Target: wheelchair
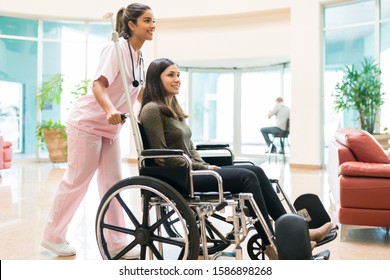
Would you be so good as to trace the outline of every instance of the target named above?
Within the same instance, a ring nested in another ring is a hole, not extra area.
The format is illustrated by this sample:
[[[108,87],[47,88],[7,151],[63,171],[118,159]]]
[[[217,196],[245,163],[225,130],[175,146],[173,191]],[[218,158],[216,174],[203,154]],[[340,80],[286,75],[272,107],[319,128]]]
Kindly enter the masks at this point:
[[[168,260],[217,259],[221,257],[229,257],[239,260],[243,259],[242,243],[246,240],[256,221],[260,222],[272,247],[277,248],[279,259],[329,259],[330,253],[327,249],[313,257],[307,230],[319,226],[331,220],[318,198],[311,194],[305,194],[298,198],[293,205],[288,199],[277,179],[270,179],[276,190],[292,212],[283,216],[275,222],[275,235],[268,227],[251,194],[247,193],[232,194],[223,190],[223,182],[218,173],[212,170],[192,170],[190,158],[180,150],[142,149],[138,162],[139,175],[124,179],[112,186],[102,199],[97,212],[95,230],[98,247],[103,259],[119,259],[130,250],[136,247],[140,250],[140,259],[145,260],[149,259]],[[207,163],[220,165],[245,164],[251,163],[246,161],[235,161],[233,154],[227,145],[198,145],[197,150],[224,150],[229,152],[228,156],[204,158]],[[218,191],[202,193],[195,191],[191,180],[195,176],[213,176],[218,183]],[[256,232],[247,240],[247,252],[250,259],[265,260],[263,241]],[[115,255],[110,254],[107,241],[112,232],[120,233],[128,237],[128,245]],[[110,205],[120,204],[125,217],[125,226],[109,221],[108,216]],[[186,166],[155,166],[154,158],[182,157],[186,162]],[[317,246],[330,242],[337,237],[337,227],[321,242]],[[137,126],[140,132],[142,146],[147,147],[146,138],[141,126]],[[255,209],[256,217],[249,217],[246,201]],[[230,247],[232,251],[226,251]]]
[[[121,53],[117,51],[117,58],[129,111],[129,115],[122,115],[123,118],[129,117],[138,156],[138,165],[139,175],[123,179],[112,186],[103,197],[98,207],[95,224],[95,234],[100,253],[103,259],[121,259],[126,253],[135,248],[140,249],[140,260],[169,260],[216,259],[222,256],[230,257],[240,260],[244,258],[242,244],[247,237],[255,222],[259,222],[263,228],[271,246],[277,250],[279,259],[328,259],[330,254],[328,249],[313,257],[309,237],[309,226],[317,221],[321,225],[331,220],[322,206],[315,203],[304,203],[304,208],[299,208],[304,214],[298,215],[294,205],[288,203],[293,212],[282,216],[275,223],[275,234],[268,226],[250,193],[232,194],[223,190],[223,182],[221,176],[213,170],[192,170],[190,158],[180,150],[164,150],[148,149],[147,141],[142,128],[135,119]],[[218,184],[218,192],[196,193],[192,180],[196,176],[212,176]],[[256,233],[247,242],[248,255],[253,259],[265,259],[263,244]],[[107,240],[115,234],[124,236],[129,242],[120,252],[111,253]],[[156,166],[153,160],[167,157],[181,157],[187,163],[183,166]],[[199,149],[221,149],[229,152],[229,156],[224,158],[224,162],[218,162],[217,165],[238,164],[227,145],[202,145]],[[109,211],[120,206],[126,223],[121,225]],[[112,39],[117,46],[120,37],[114,29],[115,23],[111,13],[109,13],[113,28]],[[337,229],[323,241],[328,242],[335,239],[337,235]],[[257,217],[248,216],[247,202],[253,209]],[[283,191],[275,179],[276,189],[288,201]],[[209,163],[219,157],[210,157]],[[233,251],[226,251],[229,247],[233,247]],[[312,213],[312,207],[316,210]]]

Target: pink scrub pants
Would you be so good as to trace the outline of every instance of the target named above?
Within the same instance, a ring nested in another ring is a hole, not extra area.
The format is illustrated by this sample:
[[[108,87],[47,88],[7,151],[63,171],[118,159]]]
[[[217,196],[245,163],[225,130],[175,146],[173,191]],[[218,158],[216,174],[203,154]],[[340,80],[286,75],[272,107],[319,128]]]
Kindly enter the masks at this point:
[[[66,234],[70,223],[75,213],[86,193],[91,180],[97,170],[97,182],[100,198],[100,200],[110,187],[122,179],[121,174],[121,166],[120,143],[119,139],[114,140],[88,133],[68,125],[67,129],[68,139],[68,167],[58,187],[46,227],[44,233],[44,238],[50,241],[58,243],[66,241]],[[108,213],[108,222],[116,225],[123,226],[124,222],[122,209],[117,202],[114,208],[112,204]],[[110,250],[118,249],[126,245],[127,240],[124,234],[111,232],[107,241]]]

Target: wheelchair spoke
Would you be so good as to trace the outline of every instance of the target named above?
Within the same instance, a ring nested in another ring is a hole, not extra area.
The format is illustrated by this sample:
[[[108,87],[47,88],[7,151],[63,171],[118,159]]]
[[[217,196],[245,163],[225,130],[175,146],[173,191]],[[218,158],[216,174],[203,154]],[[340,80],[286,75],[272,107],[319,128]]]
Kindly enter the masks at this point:
[[[168,213],[163,215],[160,220],[156,221],[156,223],[154,223],[154,224],[150,226],[150,230],[153,231],[156,229],[169,219],[175,212],[176,211],[172,210]]]
[[[160,242],[164,244],[169,245],[175,246],[179,248],[181,248],[177,257],[177,259],[183,259],[186,249],[186,242],[177,240],[170,238],[166,238],[159,236],[154,236],[152,239],[157,242]],[[161,256],[154,244],[152,241],[148,246],[157,257],[158,258]]]
[[[147,246],[145,245],[141,245],[140,255],[140,259],[143,260],[147,259],[146,258],[146,252]]]
[[[115,196],[118,201],[127,215],[131,220],[137,229],[138,228],[140,227],[140,224],[137,219],[127,205],[123,200],[120,195],[119,193]]]
[[[185,242],[183,241],[177,240],[170,238],[163,237],[159,236],[154,236],[153,239],[154,241],[161,242],[166,244],[173,245],[179,247],[183,247],[185,246]]]
[[[129,234],[134,236],[135,232],[135,230],[121,227],[119,226],[103,223],[101,225],[102,228],[107,229],[113,230],[119,232]]]
[[[171,220],[166,223],[166,226],[170,226],[170,227],[175,225],[176,223],[180,221],[180,219],[178,218]]]
[[[138,244],[135,240],[128,245],[112,259],[115,259],[113,260],[117,259],[121,259],[122,257],[123,256],[137,245]]]
[[[153,243],[149,243],[151,244],[148,244],[148,246],[152,252],[154,256],[156,256],[158,260],[162,260],[164,259],[163,257]]]

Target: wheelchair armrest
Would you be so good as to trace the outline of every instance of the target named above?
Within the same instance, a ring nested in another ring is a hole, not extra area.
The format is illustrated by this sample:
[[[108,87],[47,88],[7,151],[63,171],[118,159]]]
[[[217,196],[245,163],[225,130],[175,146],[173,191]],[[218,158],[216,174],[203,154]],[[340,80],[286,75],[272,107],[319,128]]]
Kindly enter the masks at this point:
[[[201,157],[208,163],[212,165],[224,166],[229,165],[233,165],[234,156],[232,151],[229,146],[229,144],[199,144],[195,146],[197,147],[196,148],[200,153]]]
[[[236,165],[241,164],[246,164],[255,165],[254,162],[250,161],[242,160],[237,160],[233,161],[234,166],[235,165],[238,164]]]
[[[197,146],[196,144],[196,149],[199,150],[204,150],[215,149],[228,148],[229,146],[229,144],[198,144]]]
[[[191,173],[192,176],[212,176],[217,180],[218,188],[218,199],[220,203],[223,203],[224,201],[224,196],[223,181],[221,175],[216,172],[217,171],[211,170],[192,170]],[[191,186],[192,190],[192,197],[194,194],[194,189],[193,185]]]
[[[191,159],[180,149],[148,149],[141,152],[139,160],[139,171],[144,166],[145,160],[148,159],[170,157],[179,157],[183,158],[186,162],[187,167],[190,172],[190,176],[213,176],[217,180],[218,188],[218,199],[221,204],[224,200],[224,193],[222,179],[218,173],[213,170],[192,170]],[[189,189],[191,197],[195,197],[194,196],[195,191],[192,182]]]
[[[141,153],[142,156],[150,157],[151,156],[167,156],[176,155],[180,156],[183,155],[183,150],[177,149],[146,149],[148,150],[143,150]]]

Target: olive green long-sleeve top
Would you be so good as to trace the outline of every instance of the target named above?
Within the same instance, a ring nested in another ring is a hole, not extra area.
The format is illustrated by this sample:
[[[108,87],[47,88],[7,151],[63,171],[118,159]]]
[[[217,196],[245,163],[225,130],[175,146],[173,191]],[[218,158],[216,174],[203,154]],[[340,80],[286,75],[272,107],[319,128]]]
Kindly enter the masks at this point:
[[[185,121],[181,121],[172,117],[168,117],[161,112],[156,102],[150,102],[143,107],[140,116],[140,122],[144,128],[150,148],[153,149],[180,149],[184,151],[184,153],[190,157],[192,161],[192,167],[194,170],[207,169],[208,165],[200,156],[194,147],[193,143],[191,140],[192,133]],[[181,158],[170,158],[166,159],[157,159],[155,160],[158,165],[167,165],[171,166],[176,165],[185,165],[185,161]]]

